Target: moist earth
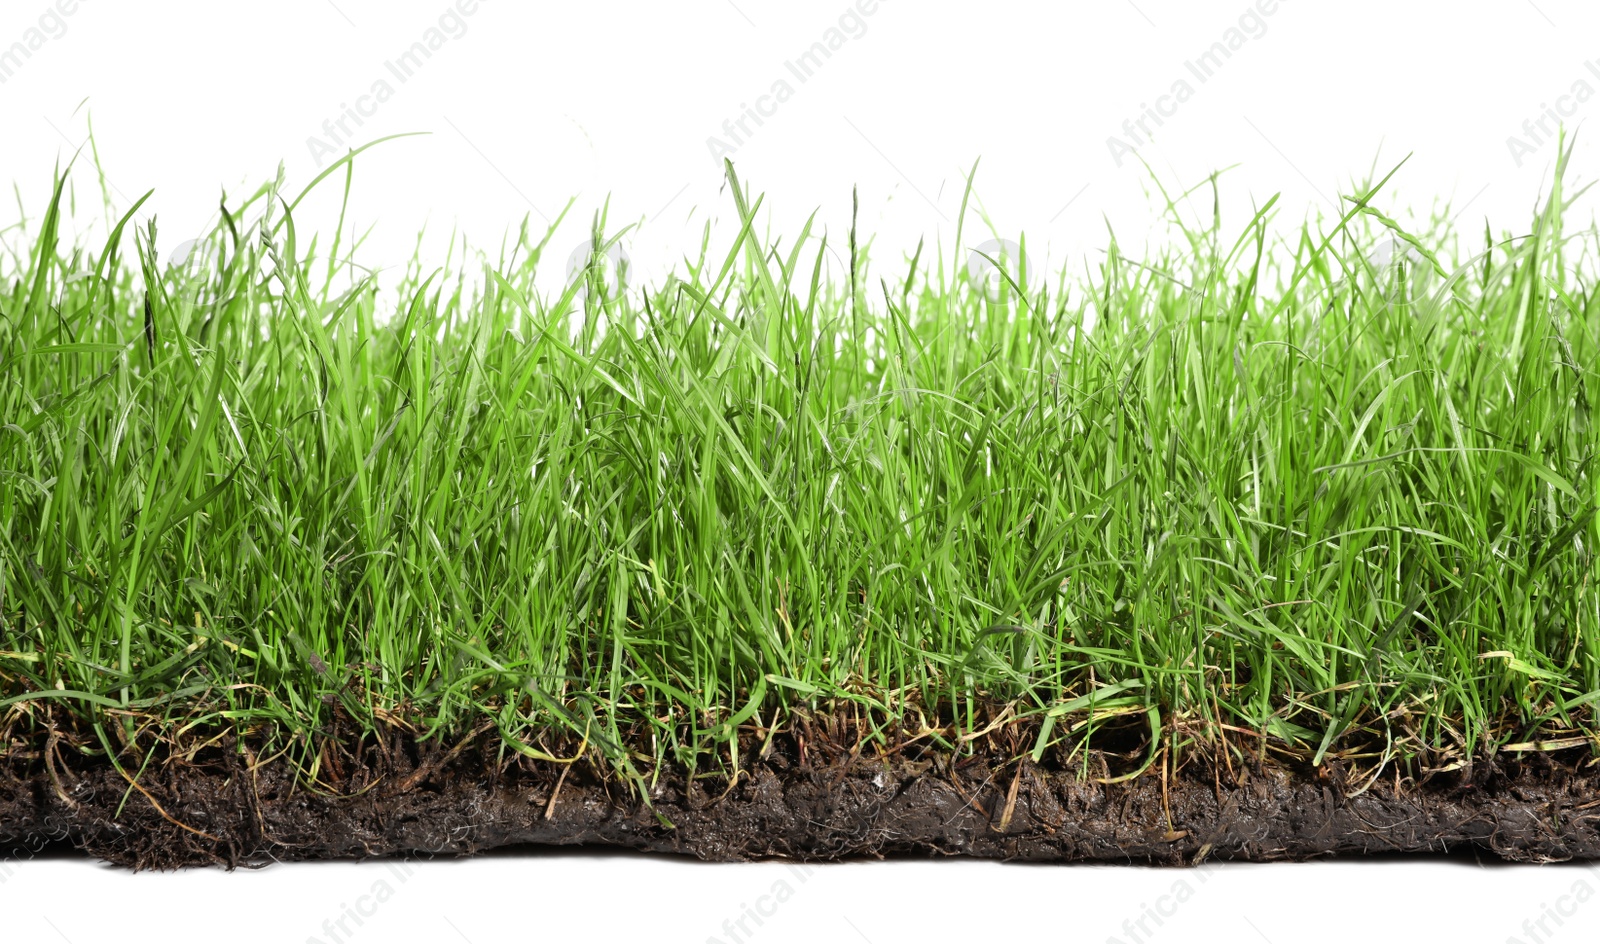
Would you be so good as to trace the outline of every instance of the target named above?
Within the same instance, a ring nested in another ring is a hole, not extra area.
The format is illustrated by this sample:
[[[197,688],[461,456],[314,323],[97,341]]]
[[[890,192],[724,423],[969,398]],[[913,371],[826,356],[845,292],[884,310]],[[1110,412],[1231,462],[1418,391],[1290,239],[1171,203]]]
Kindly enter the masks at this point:
[[[1259,760],[1251,768],[1213,769],[1198,763],[1110,784],[1086,775],[1083,765],[1054,767],[1011,752],[982,749],[960,757],[931,748],[868,756],[783,736],[753,744],[735,777],[663,772],[643,779],[648,804],[624,782],[582,762],[570,765],[504,759],[495,743],[446,750],[394,735],[333,757],[312,788],[291,767],[229,744],[147,765],[136,786],[103,759],[68,761],[63,750],[14,751],[0,760],[0,848],[21,849],[62,841],[110,862],[141,868],[400,855],[465,855],[520,844],[586,844],[692,855],[707,861],[957,855],[1039,861],[1103,861],[1190,865],[1206,860],[1298,860],[1331,855],[1474,851],[1508,860],[1537,862],[1600,857],[1600,777],[1546,754],[1492,756],[1418,784],[1393,777],[1350,785],[1336,762],[1315,770]]]

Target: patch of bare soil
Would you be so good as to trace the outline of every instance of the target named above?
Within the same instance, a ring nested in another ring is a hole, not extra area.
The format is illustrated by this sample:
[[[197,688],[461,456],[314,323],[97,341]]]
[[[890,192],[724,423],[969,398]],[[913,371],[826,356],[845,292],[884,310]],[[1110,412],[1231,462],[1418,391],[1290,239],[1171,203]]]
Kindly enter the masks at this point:
[[[594,844],[692,855],[709,860],[961,855],[1043,861],[1127,861],[1179,865],[1205,860],[1294,860],[1331,855],[1475,850],[1515,862],[1600,858],[1600,776],[1546,754],[1481,758],[1465,769],[1415,782],[1386,777],[1350,785],[1335,762],[1315,771],[1272,761],[1247,768],[1189,764],[1169,773],[1162,765],[1124,783],[1099,782],[1080,765],[1037,764],[990,744],[965,757],[909,743],[881,755],[817,734],[791,733],[749,740],[736,777],[663,772],[648,789],[648,804],[618,779],[582,762],[567,766],[503,758],[492,737],[463,742],[450,751],[394,732],[363,737],[329,751],[314,789],[289,767],[224,741],[191,755],[149,763],[135,785],[105,761],[72,761],[60,749],[13,750],[0,759],[0,848],[32,847],[64,838],[91,855],[138,868],[409,854],[462,855],[514,844]]]

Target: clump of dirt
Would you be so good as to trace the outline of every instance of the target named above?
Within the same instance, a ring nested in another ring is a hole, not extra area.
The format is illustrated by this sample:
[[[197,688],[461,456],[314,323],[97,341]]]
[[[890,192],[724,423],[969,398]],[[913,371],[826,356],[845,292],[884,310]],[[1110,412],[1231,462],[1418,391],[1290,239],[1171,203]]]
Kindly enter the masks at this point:
[[[1463,770],[1415,783],[1381,777],[1353,787],[1335,762],[1316,770],[1270,761],[1239,770],[1193,764],[1109,783],[1046,758],[1043,764],[988,744],[964,755],[908,743],[881,754],[813,733],[811,742],[796,732],[749,739],[733,777],[664,771],[646,779],[648,800],[596,766],[505,760],[491,739],[463,741],[449,750],[391,731],[334,752],[313,788],[296,772],[229,741],[147,765],[136,785],[105,760],[70,759],[60,750],[12,751],[0,760],[0,847],[21,847],[64,838],[91,855],[138,868],[412,854],[463,855],[514,844],[594,844],[691,855],[710,860],[957,855],[1047,861],[1104,861],[1193,864],[1206,859],[1293,860],[1340,854],[1478,851],[1518,862],[1600,858],[1600,775],[1541,753],[1524,760],[1485,756]]]

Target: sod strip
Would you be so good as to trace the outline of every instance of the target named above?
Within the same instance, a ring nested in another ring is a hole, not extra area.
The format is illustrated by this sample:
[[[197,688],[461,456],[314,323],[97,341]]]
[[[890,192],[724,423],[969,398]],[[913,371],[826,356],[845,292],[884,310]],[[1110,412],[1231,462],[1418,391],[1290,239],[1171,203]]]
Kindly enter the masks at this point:
[[[59,233],[67,174],[0,275],[0,846],[63,838],[110,860],[142,866],[489,848],[511,842],[602,842],[725,858],[943,852],[1067,859],[1295,858],[1338,852],[1480,848],[1512,859],[1596,858],[1600,597],[1594,585],[1597,434],[1587,391],[1600,358],[1594,229],[1571,231],[1565,148],[1542,208],[1523,231],[1459,233],[1443,218],[1414,233],[1394,221],[1383,177],[1344,195],[1344,213],[1276,239],[1273,200],[1253,219],[1183,225],[1174,249],[1136,260],[1114,242],[1080,279],[1029,272],[1025,247],[969,253],[970,233],[902,259],[874,260],[861,233],[763,238],[762,204],[727,166],[739,227],[725,256],[705,249],[658,286],[623,287],[603,263],[621,234],[593,226],[591,263],[556,297],[534,287],[554,232],[521,235],[497,260],[449,271],[410,270],[384,286],[353,261],[354,245],[296,232],[297,194],[272,185],[222,207],[220,224],[178,264],[127,213],[102,246],[69,247]]]

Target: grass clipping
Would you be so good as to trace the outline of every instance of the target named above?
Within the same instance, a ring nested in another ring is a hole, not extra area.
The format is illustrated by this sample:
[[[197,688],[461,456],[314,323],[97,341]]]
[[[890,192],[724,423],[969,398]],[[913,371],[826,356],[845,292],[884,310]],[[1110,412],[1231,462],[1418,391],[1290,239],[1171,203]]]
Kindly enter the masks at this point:
[[[1341,764],[1353,784],[1424,777],[1496,752],[1559,751],[1581,766],[1595,755],[1600,609],[1594,578],[1597,438],[1586,388],[1600,362],[1600,312],[1587,283],[1596,233],[1564,234],[1562,171],[1528,232],[1461,245],[1447,224],[1409,234],[1380,209],[1385,180],[1345,197],[1343,217],[1305,226],[1293,244],[1268,238],[1273,202],[1241,228],[1185,229],[1184,252],[1136,262],[1113,242],[1082,284],[1043,285],[1001,257],[988,281],[941,257],[873,264],[851,230],[848,280],[824,272],[834,248],[807,228],[785,246],[759,240],[754,201],[728,168],[742,228],[725,258],[706,255],[649,291],[620,291],[593,265],[552,299],[532,285],[548,242],[526,236],[481,277],[414,270],[381,292],[340,242],[307,246],[276,183],[233,207],[183,266],[161,265],[154,231],[119,225],[98,253],[64,248],[57,237],[65,176],[0,294],[0,728],[2,751],[110,759],[121,771],[218,743],[283,759],[305,783],[334,787],[318,738],[397,725],[447,746],[487,736],[504,757],[591,764],[633,784],[661,769],[736,772],[740,732],[765,741],[803,715],[848,716],[860,753],[917,739],[960,754],[1002,728],[1015,752],[1109,781],[1174,771],[1187,762]],[[596,260],[613,244],[596,226]]]

